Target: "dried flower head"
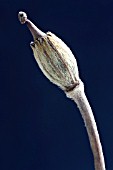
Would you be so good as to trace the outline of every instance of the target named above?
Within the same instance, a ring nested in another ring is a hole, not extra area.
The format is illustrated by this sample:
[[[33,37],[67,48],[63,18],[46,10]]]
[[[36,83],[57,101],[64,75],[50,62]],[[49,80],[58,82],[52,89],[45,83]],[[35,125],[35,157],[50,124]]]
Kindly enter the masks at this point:
[[[27,19],[27,15],[23,12],[20,12],[18,16],[21,23],[26,23],[32,34],[34,39],[34,42],[31,42],[30,47],[31,45],[32,51],[33,49],[34,56],[40,68],[46,77],[52,82],[57,85],[62,89],[65,91],[70,91],[74,89],[79,83],[79,77],[77,63],[75,58],[71,51],[64,42],[51,32],[47,32],[46,34],[39,30],[31,21]]]

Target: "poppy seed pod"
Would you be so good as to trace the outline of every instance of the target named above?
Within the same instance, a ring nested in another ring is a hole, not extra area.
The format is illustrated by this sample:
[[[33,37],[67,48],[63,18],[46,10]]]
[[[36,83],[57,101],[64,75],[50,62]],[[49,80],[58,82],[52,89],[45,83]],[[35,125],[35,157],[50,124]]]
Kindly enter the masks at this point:
[[[40,68],[46,77],[52,82],[57,85],[63,90],[67,92],[73,90],[79,83],[79,77],[77,63],[75,58],[71,51],[65,43],[55,35],[54,34],[50,32],[44,33],[37,28],[31,21],[27,19],[27,15],[23,12],[19,12],[19,14],[18,16],[21,23],[26,23],[33,36],[34,40],[30,45],[33,51],[34,55],[35,58]]]

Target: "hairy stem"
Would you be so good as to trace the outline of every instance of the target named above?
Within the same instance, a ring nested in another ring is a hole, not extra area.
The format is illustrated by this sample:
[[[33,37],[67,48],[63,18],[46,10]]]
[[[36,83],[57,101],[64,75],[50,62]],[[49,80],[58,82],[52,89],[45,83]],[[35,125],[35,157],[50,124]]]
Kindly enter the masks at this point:
[[[67,93],[67,97],[72,98],[74,100],[78,107],[84,120],[88,135],[89,139],[93,154],[94,158],[95,170],[105,170],[105,165],[103,153],[101,144],[98,131],[97,128],[97,127],[93,114],[92,110],[86,96],[84,92],[84,88],[82,83],[79,83],[81,84],[77,87],[71,92]]]

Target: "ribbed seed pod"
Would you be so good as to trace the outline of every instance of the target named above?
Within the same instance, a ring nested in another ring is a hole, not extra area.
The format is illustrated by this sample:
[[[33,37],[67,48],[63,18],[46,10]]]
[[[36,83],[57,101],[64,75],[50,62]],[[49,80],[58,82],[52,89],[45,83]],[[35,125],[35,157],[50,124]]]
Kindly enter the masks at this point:
[[[64,42],[52,33],[51,32],[47,32],[46,34],[39,30],[31,21],[27,19],[27,17],[25,13],[21,12],[20,14],[19,12],[19,18],[22,24],[23,23],[27,23],[27,25],[31,32],[34,38],[34,42],[30,42],[32,43],[30,44],[34,54],[34,56],[40,68],[46,77],[52,82],[57,85],[62,89],[65,91],[70,91],[74,89],[79,83],[79,78],[77,64],[76,60],[74,56],[71,51]]]
[[[57,85],[62,89],[66,91],[69,91],[75,87],[78,83],[79,78],[78,74],[78,70],[76,60],[73,55],[71,51],[63,41],[50,32],[49,31],[46,35],[34,41],[35,42],[31,44],[34,54],[34,56],[40,68],[47,78],[52,82]]]

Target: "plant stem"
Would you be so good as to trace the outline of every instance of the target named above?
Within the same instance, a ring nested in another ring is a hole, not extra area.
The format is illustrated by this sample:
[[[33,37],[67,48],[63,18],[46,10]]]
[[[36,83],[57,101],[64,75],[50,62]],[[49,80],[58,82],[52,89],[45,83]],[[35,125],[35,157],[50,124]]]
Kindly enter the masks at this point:
[[[35,41],[31,43],[31,47],[34,53],[35,58],[40,67],[42,71],[49,80],[60,87],[62,90],[66,91],[67,97],[72,98],[78,106],[79,109],[84,120],[88,134],[90,143],[94,157],[95,170],[105,170],[105,167],[104,158],[97,128],[93,113],[86,96],[84,92],[84,86],[80,79],[80,83],[79,80],[78,69],[77,65],[76,60],[74,56],[68,47],[57,37],[54,34],[50,33],[45,34],[34,25],[27,17],[26,13],[22,12],[19,12],[18,17],[20,21],[22,24],[26,23],[33,36],[34,40]],[[43,41],[39,41],[39,39],[41,40],[42,37]]]
[[[72,91],[67,93],[67,97],[72,98],[74,100],[78,107],[84,120],[88,135],[89,139],[93,154],[94,158],[95,170],[105,170],[105,165],[103,153],[101,144],[98,131],[97,128],[97,127],[93,114],[92,110],[86,96],[84,92],[84,87],[82,82]]]

